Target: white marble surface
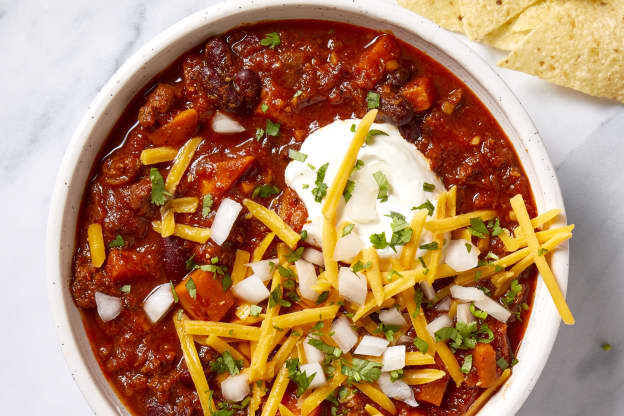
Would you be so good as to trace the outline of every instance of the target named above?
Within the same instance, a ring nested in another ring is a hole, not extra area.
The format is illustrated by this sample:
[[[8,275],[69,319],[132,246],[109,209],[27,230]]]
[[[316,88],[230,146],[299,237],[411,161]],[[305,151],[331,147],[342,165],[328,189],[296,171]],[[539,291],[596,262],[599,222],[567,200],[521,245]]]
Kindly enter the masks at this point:
[[[41,415],[89,415],[90,411],[70,376],[58,347],[47,303],[43,251],[45,228],[50,195],[57,169],[72,132],[86,108],[101,87],[126,58],[156,34],[188,14],[215,3],[209,0],[127,0],[123,2],[82,0],[0,0],[0,141],[2,148],[0,155],[0,216],[3,230],[0,245],[2,299],[0,309],[3,320],[0,348],[0,397],[4,399],[2,414]],[[536,388],[519,414],[523,416],[552,415],[616,415],[624,413],[624,327],[622,320],[624,309],[624,255],[624,222],[621,215],[624,198],[624,106],[557,87],[523,74],[497,69],[527,108],[541,134],[559,173],[570,221],[577,224],[575,239],[571,243],[572,254],[569,293],[570,304],[577,318],[577,326],[561,329],[552,355]],[[467,42],[493,65],[500,56],[500,52]],[[609,341],[615,347],[609,352],[601,351],[600,343]]]

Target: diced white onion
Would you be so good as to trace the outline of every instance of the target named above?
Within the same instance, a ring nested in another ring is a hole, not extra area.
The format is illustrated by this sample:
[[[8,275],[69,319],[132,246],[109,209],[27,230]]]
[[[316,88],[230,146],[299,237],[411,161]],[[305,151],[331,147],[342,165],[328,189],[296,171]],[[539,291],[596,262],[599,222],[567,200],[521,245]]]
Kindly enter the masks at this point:
[[[344,353],[348,352],[354,347],[358,340],[358,335],[356,331],[352,328],[352,324],[349,319],[344,316],[340,316],[340,317],[333,321],[331,329],[333,333],[332,338],[343,352]]]
[[[110,296],[100,292],[95,292],[95,300],[98,314],[102,321],[107,322],[112,320],[118,316],[121,311],[121,299],[117,297]]]
[[[400,380],[392,382],[391,377],[388,373],[382,373],[378,380],[378,384],[383,393],[390,398],[402,401],[412,407],[417,407],[418,403],[415,399],[413,390],[408,384]]]
[[[240,375],[230,376],[224,380],[221,384],[222,395],[227,401],[232,402],[239,402],[249,395],[250,391],[248,375],[244,374],[238,374]]]
[[[264,283],[272,278],[271,269],[271,262],[276,266],[280,261],[276,258],[272,259],[267,259],[254,262],[246,264],[252,269],[254,275],[258,276]]]
[[[335,260],[350,263],[357,254],[362,250],[363,246],[362,242],[358,236],[353,232],[352,232],[346,236],[339,238],[335,246],[334,257]]]
[[[254,275],[253,275],[244,279],[232,287],[232,291],[235,296],[252,304],[256,304],[268,298],[270,294],[269,290],[265,286],[261,279]]]
[[[242,208],[241,204],[229,198],[226,198],[222,200],[216,213],[214,219],[211,229],[211,237],[213,241],[219,245],[221,245],[226,241],[237,218]]]
[[[387,348],[383,354],[382,363],[382,371],[384,372],[402,369],[405,367],[405,363],[406,345],[398,345]]]
[[[367,283],[366,278],[355,273],[349,267],[341,267],[338,275],[339,293],[341,296],[356,304],[361,305],[365,303],[367,291]]]
[[[319,297],[319,293],[312,288],[317,284],[318,281],[314,265],[304,260],[300,259],[295,262],[295,263],[299,284],[299,290],[303,298],[314,301]]]
[[[315,362],[313,363],[304,364],[300,366],[301,371],[305,373],[307,377],[314,375],[314,377],[307,388],[311,390],[326,384],[326,378],[323,370],[320,363]]]
[[[426,280],[420,282],[420,286],[426,299],[430,301],[432,301],[435,297],[435,291],[432,285]]]
[[[470,304],[466,303],[462,303],[457,305],[457,309],[456,316],[457,322],[462,322],[466,324],[468,324],[474,321],[475,319],[473,315],[470,310]]]
[[[435,339],[435,333],[439,330],[446,327],[453,327],[452,322],[447,314],[442,314],[430,322],[427,326],[427,328],[432,337]]]
[[[316,336],[309,335],[305,340],[303,344],[303,348],[305,353],[307,363],[322,362],[325,356],[324,353],[312,345],[307,342],[311,339],[320,339]]]
[[[484,291],[474,287],[467,287],[456,285],[450,286],[450,292],[452,297],[463,301],[468,302],[483,300],[485,297]]]
[[[322,267],[324,266],[324,258],[322,252],[313,248],[309,247],[308,247],[303,250],[302,258],[309,262]]]
[[[166,283],[158,286],[151,291],[144,300],[143,305],[143,309],[153,324],[161,319],[169,310],[174,303],[174,299],[172,291],[172,287],[170,283]]]
[[[355,350],[354,354],[366,355],[375,356],[381,356],[387,348],[390,342],[387,339],[368,335],[364,335],[359,344]]]
[[[498,320],[502,322],[507,322],[512,312],[509,311],[493,299],[489,297],[485,296],[486,297],[482,300],[474,302],[474,306],[486,312],[493,317]]]
[[[240,123],[221,112],[217,111],[214,116],[211,122],[211,127],[214,132],[222,134],[229,134],[238,133],[242,132],[246,130]]]
[[[403,326],[407,324],[407,322],[403,316],[398,310],[398,309],[395,307],[380,311],[378,315],[380,321],[385,324],[390,325]]]
[[[473,268],[477,266],[480,252],[478,248],[468,241],[463,239],[459,239],[457,240],[451,240],[448,244],[444,252],[445,260],[446,264],[452,268],[457,272],[462,272]],[[470,251],[468,249],[467,243],[470,247]]]
[[[444,298],[441,301],[436,304],[434,309],[437,311],[443,312],[447,312],[450,310],[451,300],[448,296]]]

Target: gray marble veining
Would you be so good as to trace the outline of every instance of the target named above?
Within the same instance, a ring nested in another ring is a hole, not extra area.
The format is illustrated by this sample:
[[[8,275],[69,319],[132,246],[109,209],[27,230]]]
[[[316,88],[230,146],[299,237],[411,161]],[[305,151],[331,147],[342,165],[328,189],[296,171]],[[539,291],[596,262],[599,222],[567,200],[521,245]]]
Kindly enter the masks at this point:
[[[0,0],[0,104],[0,171],[1,219],[0,258],[4,267],[0,280],[4,289],[0,313],[5,318],[0,346],[0,397],[5,397],[3,413],[31,415],[49,414],[88,415],[90,411],[71,378],[60,353],[49,314],[43,262],[43,245],[50,194],[59,164],[73,130],[94,96],[118,67],[145,42],[178,20],[217,1],[211,0],[130,0],[122,2],[71,0]],[[569,292],[570,303],[579,323],[573,328],[562,328],[550,359],[536,388],[519,414],[523,416],[598,414],[608,416],[624,414],[624,370],[622,362],[624,330],[621,319],[624,311],[623,247],[624,229],[619,207],[624,203],[624,176],[622,169],[624,154],[624,107],[616,103],[594,98],[546,83],[528,75],[497,69],[526,107],[539,129],[560,177],[570,221],[577,224],[576,235],[571,244],[572,256]],[[465,41],[493,65],[502,56],[500,52]],[[600,349],[601,342],[609,342],[615,347],[609,353]]]

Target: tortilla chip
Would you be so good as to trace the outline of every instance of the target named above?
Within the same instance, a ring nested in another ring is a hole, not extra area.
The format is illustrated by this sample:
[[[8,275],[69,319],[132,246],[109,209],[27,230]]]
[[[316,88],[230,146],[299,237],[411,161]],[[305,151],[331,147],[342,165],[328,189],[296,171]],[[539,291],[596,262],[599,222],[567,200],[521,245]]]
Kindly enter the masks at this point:
[[[460,0],[460,11],[462,16],[463,28],[468,37],[474,40],[480,40],[487,34],[495,30],[528,7],[537,2],[537,0]]]
[[[512,30],[513,26],[510,21],[502,26],[485,36],[482,40],[482,42],[493,47],[507,51],[510,51],[518,47],[530,33],[529,31],[515,32]]]
[[[596,96],[610,98],[624,102],[624,15],[623,0],[611,0],[611,2],[586,0],[569,0],[555,7],[545,23],[536,27],[518,47],[498,64],[503,67],[529,73],[551,82]]]
[[[459,0],[398,0],[398,3],[403,7],[407,8],[420,15],[451,31],[462,32],[463,26],[461,19],[459,5]]]

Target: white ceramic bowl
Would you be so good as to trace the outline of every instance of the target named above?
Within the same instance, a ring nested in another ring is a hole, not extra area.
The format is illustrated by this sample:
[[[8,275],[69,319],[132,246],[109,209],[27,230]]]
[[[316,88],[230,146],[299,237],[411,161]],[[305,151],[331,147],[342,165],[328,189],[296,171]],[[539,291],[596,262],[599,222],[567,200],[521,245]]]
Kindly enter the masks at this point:
[[[264,20],[291,19],[316,19],[341,21],[380,30],[387,30],[423,51],[448,68],[474,91],[498,121],[513,144],[528,176],[540,212],[553,208],[563,208],[563,202],[556,176],[537,131],[521,104],[498,75],[480,57],[448,33],[430,22],[397,6],[378,1],[324,0],[266,1],[239,0],[225,2],[190,16],[164,31],[136,53],[122,66],[104,87],[88,109],[71,140],[58,175],[50,210],[47,233],[46,264],[49,286],[49,296],[62,350],[72,375],[96,415],[128,414],[101,372],[93,354],[82,324],[80,314],[73,302],[69,287],[78,210],[92,164],[108,134],[130,100],[145,84],[187,50],[200,44],[209,37],[241,24]],[[558,331],[560,319],[544,284],[540,281],[537,286],[532,316],[518,355],[519,362],[508,382],[481,410],[480,416],[512,415],[516,413],[534,386],[546,362]],[[562,288],[567,287],[568,265],[567,247],[553,254],[552,267]]]

